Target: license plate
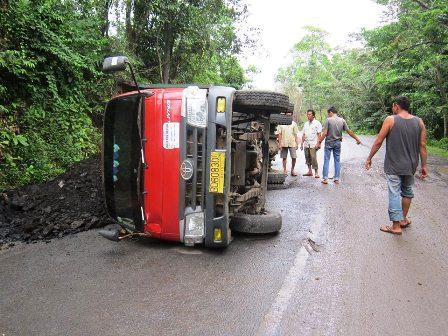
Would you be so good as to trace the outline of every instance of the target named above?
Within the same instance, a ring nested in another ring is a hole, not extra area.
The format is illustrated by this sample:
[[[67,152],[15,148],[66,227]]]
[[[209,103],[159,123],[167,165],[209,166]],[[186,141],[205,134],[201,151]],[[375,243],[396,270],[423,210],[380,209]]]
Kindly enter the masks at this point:
[[[210,164],[210,181],[209,192],[216,193],[224,193],[224,183],[225,161],[225,152],[212,151],[211,155]]]

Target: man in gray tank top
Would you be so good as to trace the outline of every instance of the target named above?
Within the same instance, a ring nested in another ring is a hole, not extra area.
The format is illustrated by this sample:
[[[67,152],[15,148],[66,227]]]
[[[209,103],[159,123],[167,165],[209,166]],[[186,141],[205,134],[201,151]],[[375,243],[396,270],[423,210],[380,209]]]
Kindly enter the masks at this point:
[[[395,100],[392,106],[393,115],[386,118],[383,123],[382,127],[373,145],[365,164],[366,169],[371,169],[371,161],[373,157],[380,148],[384,139],[386,139],[386,152],[384,164],[384,169],[386,174],[389,194],[389,216],[392,226],[383,225],[379,229],[384,232],[401,235],[403,228],[407,227],[410,223],[407,217],[413,195],[414,175],[416,172],[419,161],[421,158],[421,179],[427,178],[427,173],[426,130],[423,121],[419,118],[410,114],[410,103],[407,97],[399,96]]]

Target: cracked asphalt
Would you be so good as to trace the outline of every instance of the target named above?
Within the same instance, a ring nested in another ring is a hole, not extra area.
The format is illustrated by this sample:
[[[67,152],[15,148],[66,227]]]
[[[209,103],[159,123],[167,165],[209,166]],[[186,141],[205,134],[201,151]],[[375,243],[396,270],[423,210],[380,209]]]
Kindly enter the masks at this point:
[[[387,192],[382,166],[383,151],[376,155],[372,171],[364,172],[363,165],[373,139],[363,136],[364,146],[358,146],[349,138],[344,139],[342,147],[342,185],[322,185],[319,180],[307,177],[287,178],[287,189],[269,191],[267,208],[282,212],[284,226],[278,235],[260,237],[236,236],[230,247],[223,251],[213,251],[153,240],[132,240],[114,243],[99,237],[96,231],[89,231],[44,243],[17,246],[0,252],[0,335],[317,335],[444,335],[448,329],[448,290],[446,283],[448,276],[448,188],[448,160],[429,158],[429,179],[416,182],[414,202],[410,213],[413,223],[400,237],[379,232],[379,226],[387,222]],[[305,173],[303,152],[299,152],[298,172]],[[319,151],[321,165],[323,152]]]

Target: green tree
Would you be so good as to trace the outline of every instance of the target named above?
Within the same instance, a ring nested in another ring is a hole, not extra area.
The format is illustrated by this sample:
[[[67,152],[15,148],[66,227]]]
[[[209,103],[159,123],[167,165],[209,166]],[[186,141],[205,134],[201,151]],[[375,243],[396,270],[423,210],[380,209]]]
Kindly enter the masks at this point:
[[[95,151],[98,137],[90,118],[99,107],[88,99],[92,86],[99,76],[98,69],[102,56],[100,52],[105,44],[99,31],[97,17],[91,13],[84,11],[87,2],[41,0],[37,1],[18,0],[10,2],[0,8],[0,91],[0,148],[1,152],[0,173],[0,189],[46,178],[53,173],[59,172],[73,161],[79,161]]]
[[[383,0],[378,2],[389,5],[394,21],[380,28],[364,32],[364,36],[368,49],[378,63],[375,81],[381,90],[388,96],[403,94],[410,96],[413,110],[426,121],[431,134],[437,137],[448,136],[448,80],[448,3],[443,0],[401,0],[387,1]]]
[[[326,40],[328,33],[321,29],[316,27],[307,26],[305,29],[307,33],[299,42],[295,44],[292,51],[293,61],[288,67],[280,69],[277,76],[277,80],[282,84],[284,91],[296,101],[301,98],[301,105],[305,110],[311,108],[320,111],[329,104],[330,90],[333,83],[333,79],[328,71],[330,53],[331,49]]]

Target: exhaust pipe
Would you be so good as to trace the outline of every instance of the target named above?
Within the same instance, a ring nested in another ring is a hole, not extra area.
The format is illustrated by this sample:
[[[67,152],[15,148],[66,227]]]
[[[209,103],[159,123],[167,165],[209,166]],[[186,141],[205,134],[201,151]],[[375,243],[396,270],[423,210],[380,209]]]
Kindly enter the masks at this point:
[[[116,242],[118,242],[124,239],[132,237],[151,237],[150,233],[143,233],[139,232],[131,233],[125,233],[127,232],[119,227],[117,228],[102,229],[98,231],[98,232],[101,236],[109,240]]]
[[[102,229],[98,232],[101,236],[107,239],[115,242],[119,242],[120,240],[120,231],[117,227],[117,229],[110,230]]]

